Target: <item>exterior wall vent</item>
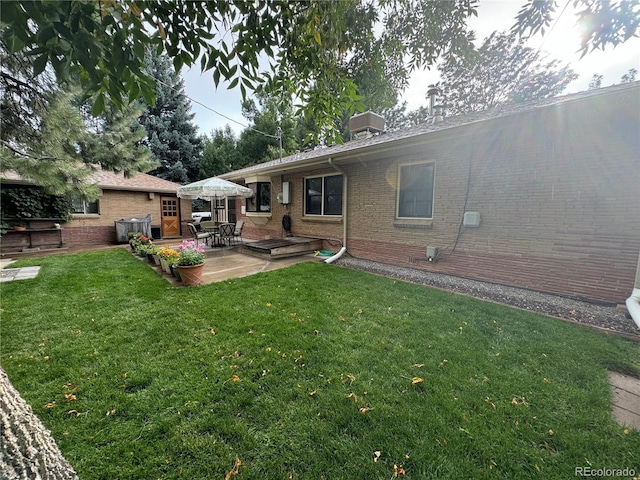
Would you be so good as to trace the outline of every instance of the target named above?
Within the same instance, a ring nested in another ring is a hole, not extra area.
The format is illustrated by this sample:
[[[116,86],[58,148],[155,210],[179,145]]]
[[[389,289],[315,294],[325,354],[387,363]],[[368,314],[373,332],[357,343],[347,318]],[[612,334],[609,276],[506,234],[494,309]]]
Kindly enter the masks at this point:
[[[385,122],[384,117],[369,111],[364,113],[352,116],[349,122],[349,127],[352,137],[360,132],[379,133],[383,132],[385,127]]]

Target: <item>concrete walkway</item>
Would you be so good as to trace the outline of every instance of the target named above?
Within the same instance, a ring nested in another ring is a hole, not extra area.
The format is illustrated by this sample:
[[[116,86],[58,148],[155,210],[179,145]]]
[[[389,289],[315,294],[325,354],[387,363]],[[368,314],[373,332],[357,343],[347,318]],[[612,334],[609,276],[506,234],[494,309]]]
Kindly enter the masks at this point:
[[[2,259],[0,262],[0,282],[6,282],[16,280],[22,280],[35,278],[39,274],[40,267],[36,266],[19,268],[5,268],[9,265],[15,262],[15,260],[9,259]]]
[[[612,390],[612,417],[620,424],[634,429],[640,431],[640,380],[634,377],[621,374],[617,372],[609,371],[608,374],[609,380]]]

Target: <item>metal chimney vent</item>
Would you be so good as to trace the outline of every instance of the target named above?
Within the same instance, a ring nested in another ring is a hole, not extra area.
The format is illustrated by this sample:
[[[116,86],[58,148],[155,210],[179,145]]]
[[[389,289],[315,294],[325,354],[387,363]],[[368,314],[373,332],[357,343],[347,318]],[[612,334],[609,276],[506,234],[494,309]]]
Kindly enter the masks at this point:
[[[384,117],[369,111],[364,113],[352,116],[349,122],[349,128],[352,135],[361,132],[380,133],[384,131],[385,125]]]

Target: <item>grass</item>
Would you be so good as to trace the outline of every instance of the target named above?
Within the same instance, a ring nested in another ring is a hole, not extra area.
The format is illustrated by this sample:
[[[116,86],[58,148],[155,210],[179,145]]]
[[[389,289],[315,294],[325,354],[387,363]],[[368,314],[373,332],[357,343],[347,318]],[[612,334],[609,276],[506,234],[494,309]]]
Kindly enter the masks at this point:
[[[310,263],[222,283],[190,288],[173,288],[152,269],[122,249],[19,261],[17,266],[42,265],[37,279],[2,283],[1,362],[13,383],[51,432],[81,479],[278,479],[390,479],[396,466],[404,468],[407,478],[573,478],[576,467],[640,469],[640,433],[624,429],[611,420],[606,368],[640,373],[640,350],[636,344],[571,324],[477,300],[324,264]]]

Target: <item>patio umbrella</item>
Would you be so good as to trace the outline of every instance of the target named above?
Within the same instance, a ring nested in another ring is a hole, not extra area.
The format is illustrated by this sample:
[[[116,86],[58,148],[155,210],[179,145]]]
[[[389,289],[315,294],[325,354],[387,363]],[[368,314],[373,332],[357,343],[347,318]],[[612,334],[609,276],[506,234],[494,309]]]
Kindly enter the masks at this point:
[[[251,197],[254,193],[251,189],[217,177],[212,177],[182,186],[177,189],[177,196],[181,198],[194,199],[199,199],[212,200],[216,198],[221,198],[235,196]]]
[[[177,196],[181,198],[192,199],[202,199],[212,201],[216,199],[236,196],[249,197],[253,196],[253,190],[217,177],[213,177],[178,187],[177,192]],[[216,219],[217,221],[217,210],[215,210]]]

